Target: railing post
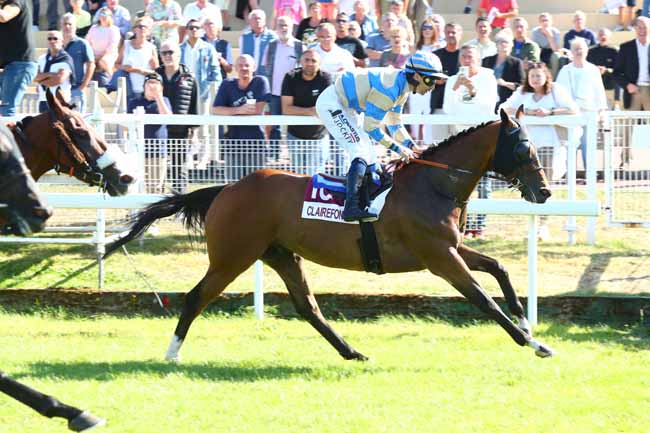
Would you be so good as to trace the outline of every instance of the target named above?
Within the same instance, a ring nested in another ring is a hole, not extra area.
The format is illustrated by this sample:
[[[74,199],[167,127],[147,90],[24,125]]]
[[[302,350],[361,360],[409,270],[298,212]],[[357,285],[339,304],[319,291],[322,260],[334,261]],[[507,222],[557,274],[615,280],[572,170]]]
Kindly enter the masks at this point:
[[[264,305],[263,282],[263,263],[259,260],[257,260],[254,265],[254,310],[256,319],[261,320],[264,318]]]
[[[535,214],[529,216],[527,249],[528,251],[528,293],[527,306],[528,320],[531,327],[537,326],[537,264],[538,242],[537,238],[538,224],[538,218]]]
[[[586,162],[587,166],[586,169],[587,200],[597,200],[597,135],[599,124],[599,115],[593,112],[589,114],[585,132],[587,134],[586,141]],[[597,217],[587,217],[587,243],[593,246],[596,242]]]

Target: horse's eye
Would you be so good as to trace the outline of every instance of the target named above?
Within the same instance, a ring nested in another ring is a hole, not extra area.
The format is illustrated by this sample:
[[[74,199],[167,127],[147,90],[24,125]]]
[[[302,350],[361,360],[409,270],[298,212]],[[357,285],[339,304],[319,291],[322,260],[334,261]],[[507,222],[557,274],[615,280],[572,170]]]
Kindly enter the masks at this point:
[[[516,158],[520,161],[527,160],[530,155],[530,147],[527,141],[524,141],[520,142],[516,145],[514,153]]]

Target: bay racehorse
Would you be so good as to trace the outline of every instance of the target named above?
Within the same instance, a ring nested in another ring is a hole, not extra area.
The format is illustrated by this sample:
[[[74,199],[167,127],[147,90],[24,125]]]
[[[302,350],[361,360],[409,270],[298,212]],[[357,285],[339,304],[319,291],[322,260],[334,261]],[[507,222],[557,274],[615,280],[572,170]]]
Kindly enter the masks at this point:
[[[379,220],[375,225],[384,271],[394,273],[427,269],[446,280],[490,318],[499,323],[518,345],[532,347],[538,356],[546,357],[554,354],[550,348],[532,337],[522,306],[502,265],[494,259],[481,254],[462,244],[465,205],[480,179],[489,170],[502,174],[530,202],[543,203],[551,194],[533,145],[528,141],[526,131],[518,122],[524,114],[521,106],[514,121],[501,109],[501,119],[469,129],[422,153],[419,158],[395,171],[392,187]],[[171,196],[151,205],[138,214],[128,234],[107,248],[107,255],[141,234],[157,219],[181,213],[188,228],[204,227],[210,264],[205,276],[186,296],[185,303],[166,356],[169,360],[178,360],[180,348],[194,319],[232,281],[259,258],[277,272],[285,283],[297,311],[346,359],[367,359],[339,336],[325,320],[307,283],[302,264],[304,258],[328,267],[363,270],[363,261],[357,242],[359,228],[355,225],[334,223],[301,218],[302,202],[310,177],[264,168],[232,184],[201,189],[187,194]],[[472,276],[470,270],[488,272],[497,279],[518,325],[507,316]]]
[[[32,178],[15,143],[11,133],[6,126],[0,124],[0,202],[2,206],[0,210],[0,225],[4,234],[13,234],[25,236],[43,229],[46,221],[51,215],[51,211],[37,190],[35,182]],[[105,423],[105,420],[99,418],[88,412],[65,404],[53,397],[42,393],[15,380],[0,371],[0,391],[32,408],[42,415],[50,418],[55,417],[60,417],[68,420],[68,427],[73,431],[84,431]]]
[[[24,118],[19,122],[7,124],[13,133],[33,177],[36,181],[45,173],[53,169],[60,173],[72,176],[89,185],[101,187],[112,196],[126,195],[129,186],[136,178],[125,171],[125,156],[117,146],[108,146],[92,127],[85,122],[84,117],[73,108],[64,98],[59,89],[54,95],[47,89],[46,96],[49,110],[33,117],[29,116]]]

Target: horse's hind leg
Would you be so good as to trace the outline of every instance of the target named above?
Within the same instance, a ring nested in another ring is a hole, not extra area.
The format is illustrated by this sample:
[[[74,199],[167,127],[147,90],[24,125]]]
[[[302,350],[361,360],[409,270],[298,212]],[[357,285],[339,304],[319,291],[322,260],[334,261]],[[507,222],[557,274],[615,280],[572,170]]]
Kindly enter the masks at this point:
[[[196,317],[202,312],[205,307],[224,291],[227,286],[239,273],[230,272],[226,273],[212,267],[211,266],[207,273],[197,285],[186,295],[184,305],[175,331],[165,356],[166,360],[178,362],[180,359],[179,351],[187,335],[189,328]]]
[[[485,272],[493,276],[498,282],[507,302],[509,310],[517,319],[519,328],[530,335],[531,332],[529,324],[525,316],[523,307],[515,292],[506,269],[495,259],[464,245],[457,248],[460,255],[471,270]]]
[[[267,249],[262,257],[263,261],[277,272],[285,283],[297,312],[313,326],[339,353],[344,359],[367,360],[365,356],[353,349],[328,323],[323,316],[315,298],[308,286],[302,266],[302,258],[284,247],[273,245]]]

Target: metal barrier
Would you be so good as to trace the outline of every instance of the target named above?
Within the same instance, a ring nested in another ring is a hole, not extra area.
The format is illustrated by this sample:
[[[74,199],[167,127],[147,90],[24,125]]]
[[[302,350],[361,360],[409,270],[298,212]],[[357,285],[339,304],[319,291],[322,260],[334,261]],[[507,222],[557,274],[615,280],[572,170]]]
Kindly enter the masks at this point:
[[[614,111],[608,113],[605,131],[604,149],[605,167],[604,175],[606,188],[605,206],[608,224],[612,226],[637,227],[650,228],[650,112],[634,112]]]

